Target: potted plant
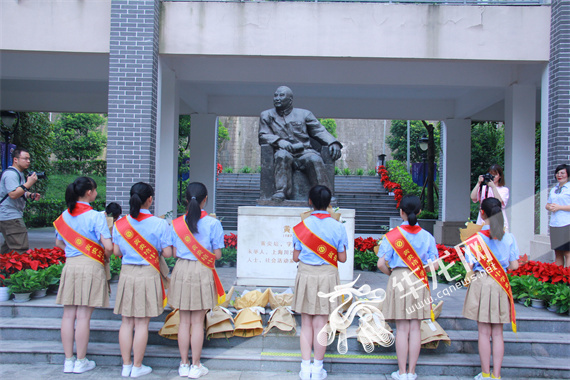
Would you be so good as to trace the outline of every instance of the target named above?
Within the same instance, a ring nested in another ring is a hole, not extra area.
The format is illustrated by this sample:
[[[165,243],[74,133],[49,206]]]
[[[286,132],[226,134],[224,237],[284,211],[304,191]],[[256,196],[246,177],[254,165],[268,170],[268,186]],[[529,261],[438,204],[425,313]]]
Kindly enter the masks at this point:
[[[110,282],[118,282],[122,264],[122,262],[121,258],[116,256],[113,253],[110,258],[110,268],[111,278]]]
[[[222,264],[224,264],[224,266],[235,267],[237,260],[237,249],[235,248],[225,247],[227,248],[222,248]]]
[[[555,293],[550,302],[550,306],[559,313],[565,313],[569,311],[570,301],[570,288],[567,284],[563,283],[557,283]]]
[[[45,269],[46,273],[46,277],[45,281],[49,292],[57,294],[59,286],[62,271],[64,264],[56,264],[58,265],[53,265]]]
[[[16,302],[25,302],[29,300],[31,293],[41,288],[41,284],[39,282],[39,278],[34,270],[30,269],[26,269],[13,274],[6,281],[11,293],[14,294],[15,299],[13,300]]]
[[[47,289],[48,285],[46,280],[47,278],[47,274],[46,270],[37,270],[39,271],[35,271],[35,273],[33,276],[33,281],[38,283],[40,288],[32,292],[32,298],[41,298],[45,297],[47,293]]]
[[[177,259],[178,258],[172,257],[168,257],[170,258],[164,258],[167,265],[169,269],[170,273],[172,273],[172,271],[176,263]]]
[[[5,275],[1,273],[0,274],[0,302],[8,301],[10,297],[10,294],[9,289],[4,283],[4,282],[6,279]]]

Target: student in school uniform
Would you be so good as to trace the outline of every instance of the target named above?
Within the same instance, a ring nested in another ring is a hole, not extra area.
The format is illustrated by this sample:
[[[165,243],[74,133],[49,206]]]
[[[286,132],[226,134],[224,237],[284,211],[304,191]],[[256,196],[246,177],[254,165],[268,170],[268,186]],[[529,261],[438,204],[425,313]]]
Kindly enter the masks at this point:
[[[382,272],[390,276],[388,282],[386,299],[383,304],[382,309],[385,319],[390,321],[395,320],[396,326],[396,350],[399,369],[391,374],[393,380],[414,380],[418,377],[415,371],[421,348],[421,332],[420,327],[422,319],[433,318],[429,282],[425,267],[431,260],[434,269],[438,268],[437,262],[438,256],[435,240],[431,234],[417,225],[417,216],[421,210],[421,202],[417,196],[405,195],[400,202],[400,215],[404,221],[401,226],[393,229],[385,235],[379,248],[378,255],[379,259],[377,265]],[[414,298],[414,292],[419,296]]]
[[[143,181],[133,185],[130,191],[129,214],[116,222],[113,229],[114,254],[118,257],[122,256],[122,266],[117,291],[114,313],[122,315],[122,321],[119,333],[119,344],[123,361],[122,376],[135,378],[151,373],[152,368],[142,363],[148,339],[148,329],[150,318],[159,316],[163,312],[166,300],[165,290],[160,268],[160,256],[171,257],[172,249],[169,244],[170,230],[167,221],[152,215],[149,210],[153,202],[154,192],[153,187]],[[134,355],[131,361],[131,350]]]
[[[332,293],[335,286],[340,284],[338,269],[338,262],[344,263],[346,259],[346,248],[349,246],[345,227],[331,216],[327,209],[330,205],[332,194],[326,186],[316,185],[309,191],[309,204],[314,210],[309,217],[294,227],[293,246],[294,244],[293,260],[299,263],[295,284],[294,297],[292,303],[292,309],[301,314],[301,325],[300,344],[302,361],[299,375],[301,379],[323,379],[327,377],[327,372],[323,367],[323,363],[326,346],[322,346],[317,340],[317,335],[326,324],[330,314],[339,303],[330,303],[328,299],[319,297],[317,292]],[[314,351],[314,361],[311,365],[311,351]]]
[[[504,222],[501,207],[501,202],[495,198],[486,198],[481,204],[481,216],[485,223],[480,232],[465,242],[469,247],[472,239],[478,238],[483,250],[479,255],[470,251],[466,258],[476,275],[471,282],[467,291],[463,309],[463,314],[465,318],[477,321],[478,325],[478,345],[482,372],[475,376],[475,380],[489,378],[500,379],[502,362],[504,354],[503,324],[510,321],[516,333],[516,317],[510,284],[506,273],[508,269],[516,270],[518,266],[519,251],[513,235],[504,231]],[[491,352],[491,346],[493,359],[493,371],[490,370]],[[486,252],[492,254],[488,258]]]
[[[65,250],[66,262],[62,272],[56,303],[64,306],[61,329],[61,336],[65,354],[64,373],[83,373],[96,367],[96,362],[86,359],[86,353],[89,340],[91,315],[95,307],[109,307],[109,296],[104,266],[106,260],[110,257],[112,250],[111,235],[106,222],[104,214],[93,210],[89,203],[95,200],[97,195],[97,185],[94,180],[88,177],[79,177],[66,188],[65,198],[68,209],[54,222],[56,233],[56,246]],[[74,342],[77,350],[77,360],[73,354]]]
[[[207,310],[212,309],[220,300],[225,298],[225,293],[215,269],[215,260],[221,259],[221,250],[224,246],[224,233],[220,221],[209,215],[204,210],[208,197],[207,188],[201,183],[195,182],[188,185],[186,196],[188,203],[188,210],[186,214],[174,220],[172,225],[170,242],[173,247],[174,254],[178,259],[172,273],[169,294],[169,304],[174,308],[179,308],[180,321],[178,335],[178,342],[181,359],[179,370],[179,375],[191,378],[198,378],[205,375],[210,371],[200,361],[204,336],[204,321]],[[190,364],[188,356],[191,345],[192,361]]]

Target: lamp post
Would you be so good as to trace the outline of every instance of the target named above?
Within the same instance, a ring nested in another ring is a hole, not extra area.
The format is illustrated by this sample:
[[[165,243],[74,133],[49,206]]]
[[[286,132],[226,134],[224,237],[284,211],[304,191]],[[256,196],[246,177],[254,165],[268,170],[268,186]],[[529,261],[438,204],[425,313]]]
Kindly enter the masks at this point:
[[[1,111],[1,119],[2,123],[0,127],[5,143],[5,159],[2,165],[2,170],[5,170],[10,164],[10,137],[15,134],[19,124],[20,116],[18,112],[10,111]]]

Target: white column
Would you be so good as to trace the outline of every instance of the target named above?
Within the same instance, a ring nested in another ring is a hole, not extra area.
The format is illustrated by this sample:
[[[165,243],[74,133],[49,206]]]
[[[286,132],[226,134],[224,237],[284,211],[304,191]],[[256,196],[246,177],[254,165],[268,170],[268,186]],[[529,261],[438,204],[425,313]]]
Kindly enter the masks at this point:
[[[157,97],[158,101],[157,114],[157,136],[156,177],[155,202],[155,214],[159,216],[172,211],[172,217],[175,218],[177,211],[177,195],[178,159],[179,101],[175,73],[159,59],[158,90]]]
[[[208,201],[206,207],[206,211],[211,212],[215,212],[215,192],[216,176],[217,154],[217,115],[213,114],[192,114],[191,119],[190,150],[190,182],[201,182],[207,187],[208,193]]]
[[[444,221],[461,221],[465,222],[469,217],[470,209],[469,205],[470,183],[471,121],[468,119],[447,119],[442,124],[441,136],[442,148],[442,189],[441,189],[443,204],[443,214],[441,219]]]
[[[549,106],[548,102],[549,92],[549,66],[548,63],[543,72],[541,87],[541,139],[540,143],[541,149],[540,172],[540,206],[539,210],[540,216],[540,234],[545,236],[548,232],[548,213],[545,208],[546,206],[548,195],[548,177],[553,174],[548,172],[548,146],[549,114],[548,110]]]
[[[471,140],[471,121],[467,119],[448,119],[442,122],[441,139],[442,152],[441,157],[442,162],[440,200],[442,204],[442,215],[434,227],[434,236],[437,242],[448,245],[460,243],[459,230],[469,218],[470,186],[470,162]]]
[[[505,175],[506,185],[510,191],[509,204],[507,208],[507,215],[511,232],[515,235],[521,254],[530,252],[530,242],[534,235],[534,185],[536,102],[536,87],[529,85],[512,84],[506,91],[505,108]]]

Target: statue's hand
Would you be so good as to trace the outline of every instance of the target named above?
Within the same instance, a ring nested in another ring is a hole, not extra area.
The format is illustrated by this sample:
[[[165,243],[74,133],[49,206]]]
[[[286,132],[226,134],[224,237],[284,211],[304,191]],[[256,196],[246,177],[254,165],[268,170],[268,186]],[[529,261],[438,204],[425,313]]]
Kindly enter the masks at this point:
[[[336,143],[334,143],[329,146],[329,153],[332,159],[336,161],[337,160],[341,157],[341,148],[340,144]]]
[[[277,141],[278,147],[281,149],[283,149],[291,153],[293,152],[293,145],[289,142],[283,139],[281,139]]]

